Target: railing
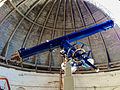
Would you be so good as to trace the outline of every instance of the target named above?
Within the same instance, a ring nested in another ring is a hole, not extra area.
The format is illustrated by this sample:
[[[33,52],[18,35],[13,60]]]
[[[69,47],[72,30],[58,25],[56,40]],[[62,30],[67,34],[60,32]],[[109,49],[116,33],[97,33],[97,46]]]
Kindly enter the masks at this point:
[[[0,77],[0,90],[11,90],[10,87],[9,83],[7,78],[4,77]],[[7,84],[7,85],[6,86],[6,84]]]

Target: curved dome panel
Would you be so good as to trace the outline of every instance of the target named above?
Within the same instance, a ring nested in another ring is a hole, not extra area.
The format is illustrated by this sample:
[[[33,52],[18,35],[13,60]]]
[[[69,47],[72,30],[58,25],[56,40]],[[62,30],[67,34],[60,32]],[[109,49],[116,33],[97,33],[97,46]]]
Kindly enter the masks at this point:
[[[55,38],[69,34],[89,27],[106,21],[112,18],[110,18],[110,17],[99,8],[87,1],[81,0],[9,0],[4,3],[4,4],[0,9],[0,21],[0,45],[1,61],[4,65],[7,64],[11,66],[12,65],[18,65],[13,61],[15,60],[11,61],[9,55],[15,52],[19,49],[25,47],[25,48],[29,48],[42,43],[46,42],[46,40],[51,40]],[[92,52],[91,53],[91,57],[95,59],[95,64],[103,69],[109,68],[111,67],[115,67],[117,62],[119,62],[120,55],[120,33],[119,28],[116,24],[113,29],[103,32],[101,32],[83,39],[76,41],[78,42],[82,42],[88,45]],[[59,53],[60,49],[56,49],[52,54],[48,52],[47,53],[39,54],[36,55],[26,59],[24,63],[23,63],[17,66],[21,67],[28,68],[32,70],[59,70],[60,66],[63,61],[63,59],[60,55]]]

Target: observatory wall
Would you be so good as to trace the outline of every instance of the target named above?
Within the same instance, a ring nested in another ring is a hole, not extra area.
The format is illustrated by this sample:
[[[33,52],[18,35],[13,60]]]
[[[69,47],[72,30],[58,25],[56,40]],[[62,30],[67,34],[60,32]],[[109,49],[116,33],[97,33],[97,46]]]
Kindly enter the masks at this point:
[[[55,74],[41,73],[29,72],[23,71],[19,71],[14,69],[8,68],[10,69],[6,68],[0,66],[0,72],[1,76],[3,76],[7,78],[10,84],[11,90],[59,90],[59,74]],[[75,90],[120,90],[120,81],[119,83],[120,77],[120,71],[114,71],[112,72],[103,72],[99,73],[85,74],[73,74],[74,82],[74,84]],[[64,80],[64,77],[63,78]],[[25,89],[22,89],[23,88]]]

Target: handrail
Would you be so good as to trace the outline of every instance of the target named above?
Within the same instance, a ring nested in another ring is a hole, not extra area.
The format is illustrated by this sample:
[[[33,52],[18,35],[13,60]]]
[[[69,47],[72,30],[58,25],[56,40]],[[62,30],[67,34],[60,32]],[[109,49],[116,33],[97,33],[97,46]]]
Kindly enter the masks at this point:
[[[0,80],[5,80],[7,83],[8,89],[11,90],[10,87],[9,83],[7,78],[0,78]]]

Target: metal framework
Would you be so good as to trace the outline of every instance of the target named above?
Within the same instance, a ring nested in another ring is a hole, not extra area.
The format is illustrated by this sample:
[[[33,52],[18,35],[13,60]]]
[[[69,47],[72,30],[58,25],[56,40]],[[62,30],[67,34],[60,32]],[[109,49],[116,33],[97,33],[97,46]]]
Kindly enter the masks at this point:
[[[103,45],[105,49],[105,52],[107,60],[108,68],[111,66],[109,65],[110,59],[108,51],[106,47],[106,45],[101,32],[99,33],[98,33],[103,42]],[[87,3],[86,5],[84,1],[82,1],[83,4],[87,10],[90,16],[91,17],[94,24],[98,24],[95,20],[93,16],[92,17],[91,12],[88,6],[87,7]]]
[[[21,20],[17,24],[12,32],[6,44],[6,47],[4,52],[5,52],[4,55],[6,57],[7,56],[8,48],[9,48],[9,44],[10,44],[10,42],[18,28],[23,21],[24,19],[24,17],[21,18]],[[29,8],[29,10],[26,12],[25,16],[27,16],[29,14],[29,12],[31,12],[32,9],[38,4],[40,1],[37,2],[31,8]],[[7,17],[8,17],[12,14],[11,12],[14,12],[16,10],[14,9],[10,12],[11,14],[8,14]],[[19,4],[19,6],[23,4],[26,2],[24,1],[24,3],[23,2]],[[18,6],[18,5],[17,5]],[[7,18],[6,18],[7,19]],[[3,20],[4,20],[4,19]]]
[[[74,0],[74,2],[76,6],[79,13],[79,15],[82,21],[82,23],[85,29],[86,27],[87,29],[87,24],[86,26],[85,21],[83,15],[81,11],[81,9],[79,5],[77,0],[76,1]],[[90,49],[92,50],[91,45],[90,38],[88,37],[87,36],[88,44],[90,47]],[[93,56],[93,52],[91,51],[91,56],[93,59],[94,57]],[[96,25],[96,24],[95,23],[95,25]]]
[[[96,21],[92,15],[92,14],[89,8],[86,3],[82,0],[81,1],[90,16],[93,23],[89,25],[86,25],[85,22],[84,18],[82,14],[80,6],[78,0],[63,0],[65,1],[59,0],[54,0],[51,7],[50,8],[46,18],[43,25],[39,24],[36,22],[42,13],[45,9],[45,7],[52,1],[50,0],[46,0],[46,1],[43,5],[43,6],[40,10],[38,14],[34,19],[34,20],[29,19],[27,16],[37,4],[41,2],[43,0],[36,0],[34,4],[27,10],[25,14],[22,13],[18,8],[25,4],[27,0],[25,0],[21,1],[18,5],[15,6],[11,0],[8,0],[8,1],[11,5],[13,7],[9,13],[4,17],[0,23],[0,27],[15,11],[21,16],[21,18],[14,28],[11,34],[8,39],[7,43],[6,43],[4,48],[2,52],[2,56],[7,56],[8,50],[10,43],[18,28],[24,20],[30,21],[31,25],[25,37],[21,47],[23,48],[27,42],[27,41],[29,38],[31,32],[34,26],[38,26],[39,28],[40,34],[39,41],[38,39],[37,45],[41,42],[45,29],[50,30],[52,32],[51,37],[51,39],[54,39],[55,35],[55,31],[62,31],[63,33],[63,35],[65,35],[67,31],[71,31],[75,32],[82,29],[98,24],[102,22],[102,20],[98,21]],[[37,58],[36,54],[33,58],[34,61],[35,59],[35,63],[32,64],[28,63],[22,63],[22,65],[17,68],[20,68],[23,64],[23,67],[28,67],[26,66],[35,67],[35,71],[39,72],[39,70],[37,70],[37,67],[43,67],[43,69],[50,70],[52,73],[51,69],[58,71],[60,67],[52,66],[51,65],[52,53],[49,53],[48,56],[48,66],[41,65],[37,65]],[[106,71],[107,71],[106,67],[111,69],[108,70],[118,69],[114,66],[117,65],[119,66],[119,62],[115,64],[114,63],[110,61],[109,53],[106,44],[106,42],[103,37],[104,35],[103,33],[99,33],[99,36],[102,40],[104,48],[105,54],[106,52],[106,57],[107,63],[102,65],[101,63],[100,67],[102,68]],[[63,22],[64,26],[63,29],[58,28],[56,27],[58,16],[59,12],[60,14],[60,9],[62,1],[64,3],[63,7]],[[55,17],[55,19],[53,23],[53,27],[50,27],[46,26],[49,18],[57,1],[59,1],[56,12]],[[75,21],[75,16],[73,12],[73,6],[72,4],[74,1],[75,5],[75,6],[78,12],[79,16],[80,19],[83,25],[83,27],[76,28]],[[70,9],[71,18],[72,28],[66,28],[66,17],[67,9]],[[8,66],[12,67],[10,64],[11,64],[10,60],[6,59],[3,59],[2,62],[7,62],[5,63],[9,65]],[[87,37],[88,42],[91,50],[92,50],[91,43],[91,37]],[[108,20],[111,19],[107,16],[101,11],[100,12],[106,17],[102,18]],[[120,41],[120,38],[118,34],[116,29],[113,28],[113,30],[117,36]],[[66,8],[67,3],[68,4],[70,5],[70,8]],[[90,55],[93,57],[93,54]],[[41,27],[42,29],[41,31],[40,29]],[[14,67],[18,67],[16,66],[12,66]],[[4,66],[6,65],[4,64],[3,64]]]

